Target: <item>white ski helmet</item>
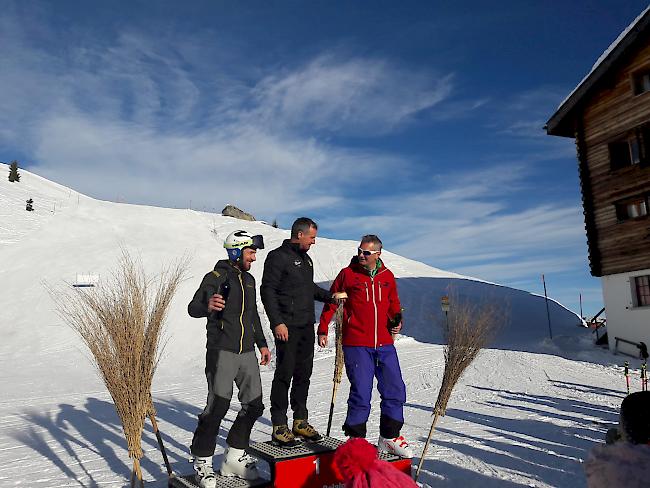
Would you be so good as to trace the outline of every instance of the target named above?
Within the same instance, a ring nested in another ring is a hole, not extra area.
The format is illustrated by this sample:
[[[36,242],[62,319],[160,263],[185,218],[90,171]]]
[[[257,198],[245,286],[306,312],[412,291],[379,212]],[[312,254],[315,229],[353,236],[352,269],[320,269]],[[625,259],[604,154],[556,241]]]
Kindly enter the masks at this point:
[[[261,235],[256,235],[254,236],[243,230],[238,230],[229,234],[224,241],[224,247],[227,251],[229,259],[236,262],[241,256],[243,249],[247,248],[260,249],[264,249],[263,236]]]

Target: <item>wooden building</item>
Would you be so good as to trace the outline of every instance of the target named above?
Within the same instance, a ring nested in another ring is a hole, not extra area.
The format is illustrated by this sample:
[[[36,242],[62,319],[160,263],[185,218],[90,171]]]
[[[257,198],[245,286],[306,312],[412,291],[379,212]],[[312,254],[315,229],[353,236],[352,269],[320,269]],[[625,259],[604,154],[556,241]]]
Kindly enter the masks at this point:
[[[638,356],[639,350],[635,344],[642,342],[650,344],[650,41],[650,6],[635,19],[598,60],[591,71],[564,101],[546,124],[547,134],[575,138],[591,273],[602,280],[610,349]]]

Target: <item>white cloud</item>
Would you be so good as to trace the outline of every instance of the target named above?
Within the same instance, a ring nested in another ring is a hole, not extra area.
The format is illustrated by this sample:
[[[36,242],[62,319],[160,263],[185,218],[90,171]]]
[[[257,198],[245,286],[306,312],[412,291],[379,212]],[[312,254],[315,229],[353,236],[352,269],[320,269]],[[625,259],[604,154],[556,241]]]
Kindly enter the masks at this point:
[[[33,156],[39,172],[94,196],[165,205],[183,206],[189,203],[217,208],[225,202],[237,203],[264,218],[338,204],[352,171],[373,166],[388,170],[409,167],[409,162],[398,156],[367,149],[339,147],[304,130],[308,126],[329,131],[356,129],[374,134],[396,128],[414,114],[443,100],[451,90],[450,77],[432,77],[430,73],[410,71],[385,61],[324,55],[297,67],[264,74],[248,84],[228,73],[225,66],[204,67],[191,40],[170,37],[156,38],[124,30],[105,45],[95,38],[57,50],[58,34],[48,30],[45,21],[40,25],[39,43],[35,43],[16,27],[25,15],[9,12],[2,22],[0,86],[0,144]]]
[[[219,208],[231,202],[265,219],[330,208],[328,227],[352,238],[370,232],[390,237],[391,250],[436,266],[492,279],[518,280],[536,269],[566,270],[572,258],[554,258],[585,246],[580,209],[554,203],[532,207],[522,198],[529,176],[526,164],[505,164],[467,173],[425,175],[405,157],[366,148],[337,146],[327,137],[334,135],[372,137],[401,129],[422,114],[441,121],[495,102],[484,99],[462,100],[454,99],[454,76],[401,65],[388,60],[329,53],[271,71],[254,66],[242,77],[242,67],[230,64],[235,55],[212,56],[217,65],[209,64],[203,54],[211,39],[145,35],[125,29],[107,42],[72,31],[75,44],[48,30],[46,20],[35,14],[28,23],[24,14],[8,11],[0,20],[0,144],[34,157],[39,173],[97,197],[163,205]],[[544,91],[513,99],[500,113],[499,128],[517,137],[531,132],[541,117],[529,108],[547,104]],[[419,188],[429,179],[429,190],[350,196],[351,185],[372,186],[383,181],[388,174],[398,183]],[[548,154],[546,141],[540,142],[540,159]]]
[[[272,218],[274,214],[289,210],[295,212],[335,205],[341,199],[336,189],[349,175],[346,169],[379,161],[384,165],[399,164],[390,157],[324,146],[313,140],[303,140],[269,133],[257,127],[212,128],[193,135],[163,135],[141,125],[99,121],[80,113],[46,119],[38,130],[40,138],[33,152],[40,161],[61,161],[66,163],[46,165],[39,171],[45,176],[60,179],[77,188],[90,188],[101,198],[113,199],[117,193],[134,202],[170,202],[177,205],[187,205],[189,201],[218,208],[227,202],[234,202],[254,212],[271,211],[263,217]]]
[[[373,233],[386,237],[385,243],[391,251],[445,269],[497,282],[509,282],[522,279],[536,273],[569,271],[580,265],[584,259],[581,250],[586,247],[581,208],[563,203],[531,205],[522,197],[529,189],[522,183],[531,177],[524,165],[499,166],[460,175],[451,174],[443,181],[436,180],[429,189],[418,193],[369,199],[359,212],[361,216],[347,218],[329,225],[337,225],[352,236]]]
[[[269,76],[260,82],[253,93],[260,107],[252,113],[265,120],[299,128],[307,126],[313,129],[322,129],[334,132],[344,132],[348,135],[358,133],[381,133],[392,130],[409,120],[411,116],[423,110],[428,109],[448,98],[452,91],[452,75],[434,76],[426,72],[418,72],[392,64],[384,60],[358,58],[344,59],[330,55],[322,55],[296,71]]]
[[[540,277],[541,284],[541,273],[559,273],[574,267],[577,261],[575,256],[536,257],[535,255],[528,257],[522,256],[515,260],[509,259],[490,262],[486,264],[476,264],[468,266],[462,266],[454,270],[458,273],[477,277],[500,283],[510,283],[525,276],[536,275]]]
[[[565,91],[557,87],[543,86],[530,89],[513,95],[503,100],[499,104],[494,106],[491,113],[492,119],[488,125],[495,133],[505,137],[516,143],[525,143],[527,161],[535,161],[569,158],[575,158],[575,147],[571,139],[555,137],[549,137],[544,129],[547,120],[552,114],[550,107],[555,107],[564,95]]]

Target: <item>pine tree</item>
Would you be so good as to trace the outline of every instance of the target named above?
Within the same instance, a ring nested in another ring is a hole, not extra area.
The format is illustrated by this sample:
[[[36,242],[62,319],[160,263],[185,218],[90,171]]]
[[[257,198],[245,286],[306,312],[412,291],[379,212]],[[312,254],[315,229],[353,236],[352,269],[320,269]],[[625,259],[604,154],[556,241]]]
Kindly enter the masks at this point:
[[[10,167],[9,176],[8,178],[10,182],[19,182],[20,180],[20,175],[18,171],[18,162],[15,160],[10,163]]]
[[[277,228],[279,227],[277,222],[277,218],[276,220],[275,218],[272,224],[272,227]]]

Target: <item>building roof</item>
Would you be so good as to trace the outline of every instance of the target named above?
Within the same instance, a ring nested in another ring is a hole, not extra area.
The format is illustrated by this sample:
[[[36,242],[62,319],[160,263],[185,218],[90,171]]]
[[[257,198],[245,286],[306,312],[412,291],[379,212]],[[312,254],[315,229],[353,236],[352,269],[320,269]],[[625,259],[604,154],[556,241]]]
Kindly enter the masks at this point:
[[[545,128],[548,134],[569,137],[574,137],[573,113],[575,109],[586,96],[592,92],[598,81],[616,65],[631,46],[635,45],[650,24],[650,5],[635,19],[627,27],[598,59],[590,71],[559,106],[555,113],[548,121]]]

